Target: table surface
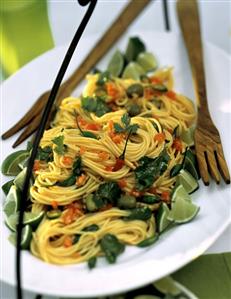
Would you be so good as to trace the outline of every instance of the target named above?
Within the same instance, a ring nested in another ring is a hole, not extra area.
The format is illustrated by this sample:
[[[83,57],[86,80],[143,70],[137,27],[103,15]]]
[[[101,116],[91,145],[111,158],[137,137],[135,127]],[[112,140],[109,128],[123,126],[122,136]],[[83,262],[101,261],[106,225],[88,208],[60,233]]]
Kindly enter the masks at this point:
[[[226,53],[231,54],[231,0],[212,1],[206,0],[199,0],[201,19],[202,34],[204,39],[223,49]],[[49,15],[51,27],[55,43],[55,47],[69,42],[74,34],[77,26],[85,13],[85,8],[81,8],[77,5],[76,0],[70,0],[66,1],[60,0],[48,0]],[[122,0],[98,0],[94,15],[85,31],[84,35],[86,36],[104,31],[121,11],[128,1]],[[144,12],[131,26],[131,31],[142,30],[146,30],[165,31],[163,17],[162,0],[154,0]],[[205,253],[215,253],[231,251],[231,224],[214,244]],[[169,0],[169,11],[171,32],[180,32],[177,20],[175,8],[176,0]],[[11,299],[15,298],[14,288],[0,282],[0,299]],[[25,299],[33,299],[35,295],[25,291]],[[52,297],[44,296],[44,299],[48,299]]]

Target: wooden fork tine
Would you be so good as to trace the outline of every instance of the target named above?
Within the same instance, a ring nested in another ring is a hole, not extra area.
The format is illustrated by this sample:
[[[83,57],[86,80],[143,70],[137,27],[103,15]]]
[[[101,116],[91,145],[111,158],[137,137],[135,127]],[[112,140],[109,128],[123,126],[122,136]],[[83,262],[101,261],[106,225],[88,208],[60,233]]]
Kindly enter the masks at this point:
[[[20,120],[13,126],[2,135],[2,139],[6,139],[10,137],[26,126],[28,124],[41,112],[46,102],[48,93],[47,92],[40,96],[39,98],[34,104]]]
[[[36,115],[32,122],[28,125],[22,133],[15,142],[12,147],[14,148],[18,146],[20,144],[26,139],[33,133],[36,131],[39,125],[41,118],[41,113],[37,115]]]
[[[224,157],[223,149],[221,144],[218,144],[217,147],[217,151],[215,153],[217,160],[219,170],[221,174],[221,175],[226,183],[226,184],[230,184],[230,175],[227,164]]]
[[[210,185],[209,184],[209,174],[206,160],[204,152],[204,149],[200,147],[197,143],[195,139],[195,145],[197,160],[200,174],[203,181],[206,186]]]
[[[215,152],[212,150],[208,149],[206,152],[207,158],[207,162],[209,171],[211,175],[217,184],[221,183],[220,182],[220,177],[218,169],[217,162],[215,158]]]

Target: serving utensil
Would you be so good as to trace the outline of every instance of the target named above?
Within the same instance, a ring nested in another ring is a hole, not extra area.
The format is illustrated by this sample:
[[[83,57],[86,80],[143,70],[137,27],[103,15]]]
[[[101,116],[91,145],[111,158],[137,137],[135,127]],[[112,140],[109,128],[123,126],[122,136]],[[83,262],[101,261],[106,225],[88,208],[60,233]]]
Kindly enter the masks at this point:
[[[203,54],[203,48],[201,38],[199,12],[197,2],[196,0],[177,0],[177,10],[179,22],[182,31],[185,44],[188,54],[191,66],[192,72],[198,104],[198,115],[197,124],[194,136],[196,154],[200,173],[203,181],[205,185],[209,185],[209,173],[218,185],[220,182],[220,173],[224,180],[228,185],[230,182],[230,175],[224,155],[219,133],[212,120],[209,112],[207,98]]]
[[[122,12],[93,48],[78,68],[60,87],[58,94],[56,98],[56,107],[58,107],[62,99],[70,95],[81,81],[83,80],[85,76],[96,64],[114,44],[122,35],[135,18],[139,15],[148,4],[151,3],[151,0],[133,1],[131,0]],[[20,144],[28,137],[34,132],[36,131],[40,123],[41,119],[42,112],[47,102],[50,91],[46,91],[37,99],[35,103],[21,119],[12,127],[8,130],[2,135],[2,139],[6,139],[10,137],[22,129],[25,128],[21,135],[18,138],[13,145],[13,149]],[[55,108],[52,110],[55,111]]]

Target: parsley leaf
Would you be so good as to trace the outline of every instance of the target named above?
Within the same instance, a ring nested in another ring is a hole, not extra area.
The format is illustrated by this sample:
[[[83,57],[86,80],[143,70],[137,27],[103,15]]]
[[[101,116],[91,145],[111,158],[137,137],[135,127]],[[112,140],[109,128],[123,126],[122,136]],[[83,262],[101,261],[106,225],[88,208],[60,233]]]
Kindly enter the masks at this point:
[[[121,120],[125,127],[125,129],[127,129],[130,123],[131,119],[127,113],[125,113],[121,118]]]
[[[65,136],[61,135],[57,137],[55,137],[52,141],[55,145],[56,143],[56,147],[54,149],[55,152],[60,155],[64,155],[64,154],[66,150],[66,146],[64,144],[64,137]]]
[[[104,100],[102,98],[98,97],[83,97],[81,101],[81,105],[83,109],[89,112],[93,112],[94,113],[99,117],[111,111],[110,107],[108,107]]]
[[[38,149],[36,158],[39,160],[48,162],[53,161],[53,152],[51,147],[49,146],[47,146],[43,148],[39,147]]]

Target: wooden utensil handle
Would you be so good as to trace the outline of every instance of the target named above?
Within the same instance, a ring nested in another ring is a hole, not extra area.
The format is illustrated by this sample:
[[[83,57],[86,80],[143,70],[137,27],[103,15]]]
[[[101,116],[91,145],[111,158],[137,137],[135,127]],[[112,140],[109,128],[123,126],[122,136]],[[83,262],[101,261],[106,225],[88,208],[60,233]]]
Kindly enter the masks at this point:
[[[69,78],[65,83],[65,88],[67,88],[72,92],[76,87],[83,79],[84,77],[95,65],[104,55],[121,36],[131,23],[152,0],[143,0],[137,1],[131,0],[129,4],[125,8],[119,16],[113,23],[103,36],[97,43],[90,52],[78,68]]]
[[[202,109],[206,114],[208,111],[205,76],[204,67],[203,54],[203,50],[201,38],[200,23],[197,1],[195,0],[177,0],[177,10],[179,22],[181,27],[190,61],[195,88],[198,105],[198,109]]]

